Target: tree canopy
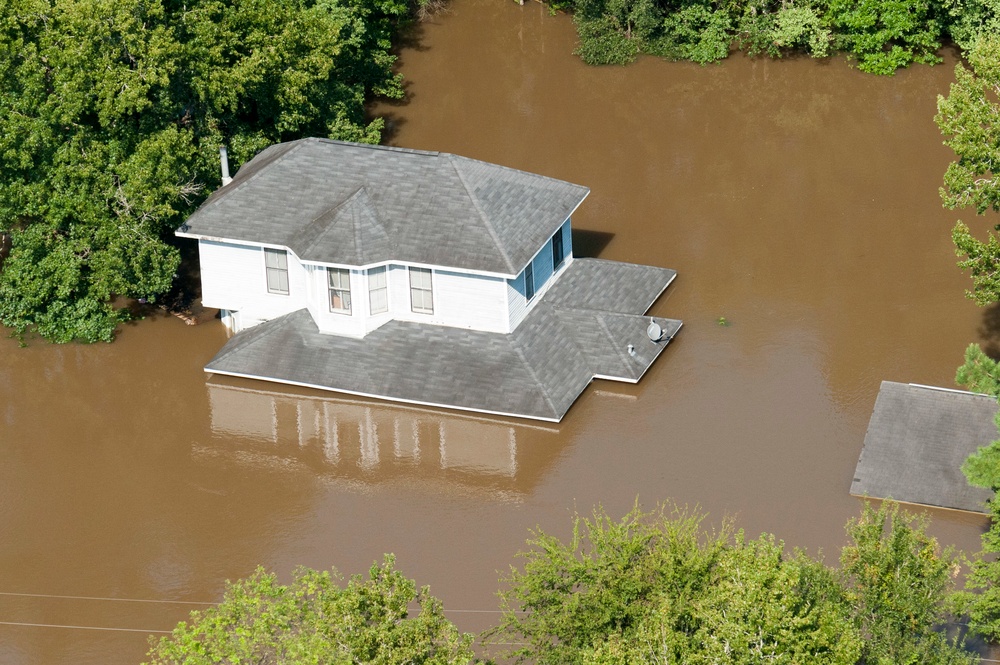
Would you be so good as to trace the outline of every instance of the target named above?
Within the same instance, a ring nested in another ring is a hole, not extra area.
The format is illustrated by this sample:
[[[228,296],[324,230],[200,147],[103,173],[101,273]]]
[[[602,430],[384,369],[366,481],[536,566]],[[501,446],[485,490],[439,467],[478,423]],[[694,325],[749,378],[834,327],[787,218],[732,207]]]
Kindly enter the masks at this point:
[[[31,330],[55,342],[111,340],[117,324],[127,316],[117,298],[155,298],[170,288],[179,262],[178,250],[164,239],[219,181],[218,148],[225,143],[237,165],[272,143],[312,135],[368,142],[379,141],[383,121],[365,119],[364,103],[374,95],[400,98],[402,89],[390,52],[392,32],[411,9],[403,0],[251,0],[235,3],[207,0],[0,0],[0,235],[9,237],[10,253],[0,266],[0,322],[21,333]]]
[[[355,575],[341,588],[338,574],[298,568],[290,585],[279,584],[275,575],[259,568],[249,579],[227,584],[223,602],[207,611],[192,613],[190,622],[181,622],[170,635],[151,642],[149,665],[215,665],[219,663],[303,663],[393,665],[405,663],[428,665],[458,665],[472,662],[472,634],[462,634],[444,617],[441,603],[394,568],[394,558],[387,555],[382,565],[372,565],[367,581]],[[409,605],[419,604],[419,613],[411,618]]]
[[[951,85],[949,96],[938,96],[938,111],[935,120],[945,138],[944,143],[955,152],[957,159],[948,166],[940,192],[944,205],[949,208],[973,207],[978,214],[1000,211],[1000,138],[1000,32],[985,33],[975,41],[967,55],[971,70],[960,63],[956,67],[956,81]],[[1000,301],[1000,237],[989,231],[985,241],[979,240],[965,223],[958,221],[952,232],[956,253],[960,258],[959,267],[970,272],[974,286],[965,293],[982,307]]]
[[[954,557],[926,533],[926,523],[885,502],[878,510],[868,505],[861,516],[847,524],[851,543],[843,549],[841,573],[799,551],[788,554],[781,542],[766,534],[752,541],[728,523],[715,532],[702,528],[703,516],[684,510],[632,511],[618,522],[599,509],[590,518],[574,517],[572,538],[567,543],[536,530],[522,554],[523,570],[512,566],[501,591],[503,618],[487,639],[524,644],[509,652],[516,661],[543,664],[623,665],[627,663],[743,664],[756,663],[894,663],[948,664],[973,663],[976,659],[934,629],[947,618],[946,600],[951,589]]]
[[[913,62],[933,64],[941,61],[936,52],[949,37],[963,48],[971,48],[982,35],[996,34],[1000,28],[1000,0],[550,0],[553,8],[573,10],[580,38],[579,54],[589,64],[625,64],[641,53],[695,61],[703,64],[724,59],[734,46],[753,56],[763,54],[776,58],[793,51],[823,58],[835,50],[847,53],[862,71],[889,75]]]

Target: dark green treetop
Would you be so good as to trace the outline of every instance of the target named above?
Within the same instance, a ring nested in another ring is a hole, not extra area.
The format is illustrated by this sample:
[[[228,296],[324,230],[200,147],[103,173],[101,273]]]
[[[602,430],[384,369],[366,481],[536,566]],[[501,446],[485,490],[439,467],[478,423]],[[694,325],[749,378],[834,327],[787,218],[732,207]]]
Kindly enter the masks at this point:
[[[57,342],[110,340],[125,313],[116,298],[154,298],[170,288],[179,260],[178,251],[164,239],[219,181],[218,148],[226,143],[237,165],[271,143],[312,135],[371,142],[379,141],[382,122],[366,120],[363,103],[373,95],[402,96],[400,78],[391,71],[390,37],[395,26],[408,14],[408,5],[394,0],[256,0],[234,3],[213,0],[0,0],[0,233],[10,238],[10,255],[0,266],[0,322],[21,333],[31,330]]]

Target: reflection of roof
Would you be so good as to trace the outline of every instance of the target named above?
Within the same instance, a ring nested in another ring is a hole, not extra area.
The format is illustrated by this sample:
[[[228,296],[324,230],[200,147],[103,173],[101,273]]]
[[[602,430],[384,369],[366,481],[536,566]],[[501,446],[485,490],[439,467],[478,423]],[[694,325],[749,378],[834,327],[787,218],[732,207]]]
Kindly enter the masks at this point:
[[[263,379],[406,402],[554,421],[558,421],[595,376],[633,382],[641,377],[681,326],[679,321],[641,316],[676,275],[672,270],[590,259],[576,259],[512,334],[500,334],[393,320],[360,339],[320,334],[309,313],[304,309],[244,331],[230,340],[205,368],[209,372]],[[664,329],[663,341],[652,342],[645,331],[652,319]],[[630,295],[619,300],[603,297],[608,286]]]
[[[225,442],[196,443],[192,449],[201,459],[225,457],[242,465],[283,472],[296,469],[343,480],[344,486],[365,490],[385,484],[410,487],[438,495],[452,493],[485,493],[495,500],[515,500],[534,489],[552,466],[567,441],[556,426],[545,423],[405,405],[282,386],[216,375],[206,382],[212,432]]]
[[[269,147],[241,168],[231,184],[216,191],[178,230],[182,235],[286,246],[302,259],[324,263],[358,265],[394,261],[480,271],[515,276],[588,194],[586,187],[454,155],[310,138]]]
[[[990,491],[970,486],[961,471],[961,465],[968,456],[997,438],[997,428],[994,422],[998,409],[997,400],[990,396],[918,385],[883,381],[869,425],[851,489],[851,494],[975,512],[984,512],[984,504],[993,495]]]

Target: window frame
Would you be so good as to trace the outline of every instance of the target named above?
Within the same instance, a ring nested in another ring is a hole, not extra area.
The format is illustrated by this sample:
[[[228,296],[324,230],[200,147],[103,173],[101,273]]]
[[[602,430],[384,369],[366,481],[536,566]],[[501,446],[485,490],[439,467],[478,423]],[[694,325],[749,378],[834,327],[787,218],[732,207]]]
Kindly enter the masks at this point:
[[[530,302],[534,297],[536,293],[533,270],[533,261],[528,263],[524,270],[524,280],[525,298],[527,302]]]
[[[408,267],[411,312],[421,314],[434,314],[433,284],[433,270],[429,268]],[[421,299],[421,304],[419,307],[414,296],[417,293],[425,294],[429,302],[429,307],[423,307],[423,296]],[[427,286],[414,284],[414,275],[427,275]]]
[[[288,249],[283,249],[271,248],[263,247],[265,271],[265,285],[268,293],[278,295],[290,295],[290,284],[288,264]],[[281,289],[281,280],[282,274],[284,277],[284,290]],[[273,256],[275,265],[271,265]],[[272,286],[272,276],[275,282]]]
[[[561,226],[553,235],[551,239],[552,250],[553,273],[565,262],[565,248],[563,234],[563,229]]]
[[[382,314],[389,311],[388,274],[388,269],[386,265],[369,269],[366,273],[368,283],[369,305],[369,315],[375,315]],[[380,292],[384,299],[384,304],[381,309],[376,309],[374,299],[375,295]],[[382,275],[382,285],[378,287],[374,287],[373,276]]]
[[[330,312],[339,314],[352,315],[352,303],[351,280],[350,269],[342,268],[326,267],[327,281],[328,301]],[[335,299],[339,298],[344,305],[340,307],[335,306]],[[338,284],[334,285],[335,278],[336,276]],[[343,281],[346,277],[346,288]]]

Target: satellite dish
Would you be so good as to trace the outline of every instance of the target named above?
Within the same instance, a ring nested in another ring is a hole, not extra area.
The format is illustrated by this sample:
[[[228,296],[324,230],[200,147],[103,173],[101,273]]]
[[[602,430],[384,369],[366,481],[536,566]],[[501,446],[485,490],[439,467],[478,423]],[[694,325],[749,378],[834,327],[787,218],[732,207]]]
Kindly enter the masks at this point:
[[[663,330],[661,326],[657,323],[652,320],[646,330],[647,335],[651,341],[656,342],[660,341],[663,336]]]

